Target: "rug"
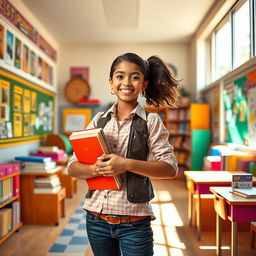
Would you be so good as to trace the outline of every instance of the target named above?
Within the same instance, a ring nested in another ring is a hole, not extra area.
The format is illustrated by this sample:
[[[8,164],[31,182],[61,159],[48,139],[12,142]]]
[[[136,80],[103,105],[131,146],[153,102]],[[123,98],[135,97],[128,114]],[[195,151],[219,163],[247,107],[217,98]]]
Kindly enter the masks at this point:
[[[60,235],[52,246],[48,253],[48,256],[66,255],[65,256],[71,255],[78,256],[82,255],[84,256],[88,246],[88,239],[86,231],[86,215],[84,211],[82,209],[83,202],[81,202],[79,206]]]

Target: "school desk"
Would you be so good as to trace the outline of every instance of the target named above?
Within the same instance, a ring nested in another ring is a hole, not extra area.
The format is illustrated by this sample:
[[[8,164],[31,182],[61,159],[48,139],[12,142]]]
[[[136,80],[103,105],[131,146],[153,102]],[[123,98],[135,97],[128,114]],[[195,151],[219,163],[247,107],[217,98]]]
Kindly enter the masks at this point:
[[[237,228],[238,222],[251,222],[256,221],[256,198],[251,199],[247,199],[230,193],[232,187],[210,187],[210,191],[214,194],[214,200],[216,215],[216,248],[217,246],[216,252],[217,256],[221,256],[221,244],[222,240],[221,229],[221,219],[229,219],[231,222],[231,256],[238,256],[237,249],[238,246],[237,241]]]
[[[192,225],[193,221],[194,201],[193,199],[195,195],[197,196],[196,207],[197,212],[196,217],[197,239],[199,241],[201,237],[201,196],[206,195],[212,194],[209,189],[212,186],[230,186],[232,181],[232,175],[234,172],[224,171],[185,171],[184,174],[185,174],[188,191],[188,216],[190,225]],[[256,177],[252,177],[255,184],[256,184]],[[235,172],[237,175],[239,172]]]

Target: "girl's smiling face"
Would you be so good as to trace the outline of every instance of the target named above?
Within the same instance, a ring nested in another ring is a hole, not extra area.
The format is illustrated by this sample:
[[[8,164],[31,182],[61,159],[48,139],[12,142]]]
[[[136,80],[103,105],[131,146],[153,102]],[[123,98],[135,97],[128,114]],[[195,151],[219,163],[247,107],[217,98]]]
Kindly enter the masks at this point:
[[[118,102],[123,102],[131,104],[137,104],[137,99],[140,93],[145,90],[146,86],[147,86],[147,82],[144,81],[144,76],[137,65],[131,62],[126,61],[122,61],[117,65],[112,78],[109,79],[109,84],[112,90],[117,97],[118,98]]]

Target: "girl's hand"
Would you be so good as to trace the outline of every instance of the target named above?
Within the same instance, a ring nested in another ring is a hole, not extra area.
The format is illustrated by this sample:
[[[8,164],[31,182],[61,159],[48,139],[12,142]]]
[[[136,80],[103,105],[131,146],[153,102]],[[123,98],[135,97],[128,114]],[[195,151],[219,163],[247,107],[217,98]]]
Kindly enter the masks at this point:
[[[124,157],[119,156],[115,154],[105,154],[101,156],[100,156],[97,161],[95,165],[96,165],[96,171],[100,174],[98,175],[109,176],[113,176],[118,175],[125,172],[126,170],[125,166],[126,160]]]

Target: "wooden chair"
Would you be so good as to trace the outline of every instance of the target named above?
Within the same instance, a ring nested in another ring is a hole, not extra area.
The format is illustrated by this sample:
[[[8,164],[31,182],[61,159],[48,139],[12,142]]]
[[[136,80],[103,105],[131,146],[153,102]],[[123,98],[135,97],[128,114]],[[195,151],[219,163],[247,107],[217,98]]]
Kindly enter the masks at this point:
[[[254,248],[255,242],[256,227],[256,222],[251,222],[250,229],[250,236],[251,244],[251,248]]]

